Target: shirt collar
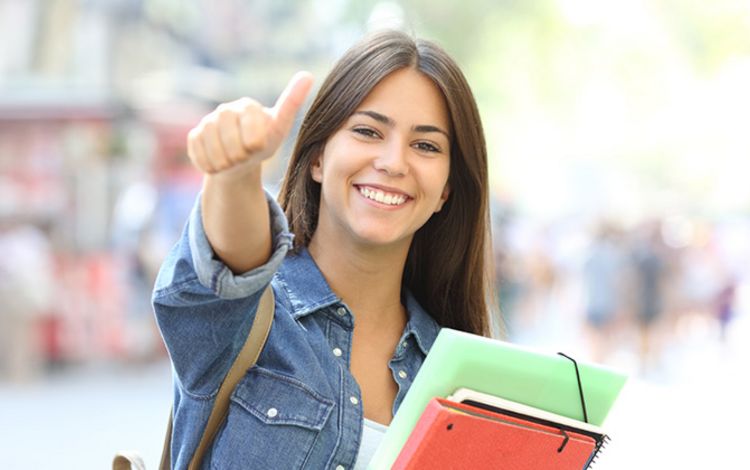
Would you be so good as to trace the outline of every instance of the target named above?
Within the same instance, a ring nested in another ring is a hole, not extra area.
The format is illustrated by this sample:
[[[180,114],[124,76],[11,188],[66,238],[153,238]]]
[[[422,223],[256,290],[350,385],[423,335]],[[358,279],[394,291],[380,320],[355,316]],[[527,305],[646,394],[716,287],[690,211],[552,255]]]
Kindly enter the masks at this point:
[[[333,292],[306,248],[302,247],[298,253],[289,253],[278,271],[292,307],[292,315],[296,319],[341,301]]]
[[[292,308],[292,315],[295,320],[330,306],[341,302],[340,298],[333,292],[307,249],[303,247],[296,253],[290,253],[282,264],[279,270],[280,279],[284,286]],[[402,340],[414,335],[418,348],[426,355],[434,342],[439,332],[440,328],[436,321],[426,312],[410,292],[406,289],[404,297],[405,305],[409,317]]]
[[[410,291],[406,290],[405,295],[405,306],[407,310],[409,318],[404,335],[405,338],[410,335],[414,336],[419,347],[426,356],[439,333],[440,327],[436,321],[425,311],[414,297]]]

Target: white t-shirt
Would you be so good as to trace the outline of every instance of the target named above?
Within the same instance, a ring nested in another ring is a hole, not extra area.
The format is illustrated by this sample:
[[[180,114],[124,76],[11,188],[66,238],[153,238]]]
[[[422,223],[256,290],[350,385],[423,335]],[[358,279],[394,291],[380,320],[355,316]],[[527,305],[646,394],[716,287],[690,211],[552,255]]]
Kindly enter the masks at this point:
[[[354,470],[365,470],[370,462],[374,454],[381,442],[385,433],[388,428],[387,426],[370,420],[365,418],[363,424],[363,431],[362,438],[357,458],[355,463]]]

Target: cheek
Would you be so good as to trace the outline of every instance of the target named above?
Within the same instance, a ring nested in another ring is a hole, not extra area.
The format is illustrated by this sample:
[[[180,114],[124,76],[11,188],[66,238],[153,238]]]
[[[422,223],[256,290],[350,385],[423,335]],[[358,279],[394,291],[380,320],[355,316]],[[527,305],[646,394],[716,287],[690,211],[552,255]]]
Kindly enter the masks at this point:
[[[429,178],[429,183],[433,192],[438,194],[440,198],[443,198],[446,194],[448,188],[449,174],[450,171],[449,162],[442,162],[433,168]]]
[[[323,179],[329,179],[328,183],[333,183],[338,185],[347,183],[355,175],[361,170],[363,165],[360,159],[358,158],[359,154],[352,149],[335,149],[338,151],[333,151],[326,154],[326,159],[321,171]]]
[[[431,188],[430,186],[431,195],[436,205],[434,209],[436,212],[441,210],[443,205],[446,201],[450,193],[449,176],[449,169],[447,164],[436,171],[431,179]]]

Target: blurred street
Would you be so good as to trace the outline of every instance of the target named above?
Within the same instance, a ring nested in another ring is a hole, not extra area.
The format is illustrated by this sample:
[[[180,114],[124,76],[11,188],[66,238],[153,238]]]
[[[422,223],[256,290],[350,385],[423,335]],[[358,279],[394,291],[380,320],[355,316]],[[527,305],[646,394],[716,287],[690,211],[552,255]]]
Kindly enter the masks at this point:
[[[605,470],[648,469],[679,469],[683,470],[716,469],[744,470],[748,468],[746,452],[747,433],[746,424],[750,418],[750,406],[746,403],[750,393],[750,320],[746,316],[741,324],[737,324],[735,341],[730,345],[721,346],[710,340],[704,332],[669,350],[674,368],[662,371],[651,380],[636,379],[627,385],[605,424],[613,439],[595,468]]]
[[[0,453],[4,456],[2,469],[110,469],[113,455],[117,450],[139,450],[150,468],[157,468],[171,402],[171,378],[168,361],[161,361],[147,366],[88,366],[84,369],[48,376],[43,380],[30,385],[11,385],[0,382],[0,433],[3,437],[0,446]]]

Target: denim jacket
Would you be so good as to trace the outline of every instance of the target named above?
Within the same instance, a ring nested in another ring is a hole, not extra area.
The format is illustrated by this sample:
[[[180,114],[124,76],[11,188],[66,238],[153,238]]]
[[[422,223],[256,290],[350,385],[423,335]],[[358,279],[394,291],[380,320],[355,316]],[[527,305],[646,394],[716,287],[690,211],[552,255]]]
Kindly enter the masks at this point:
[[[203,468],[222,469],[350,469],[354,467],[362,434],[363,412],[360,389],[349,368],[354,323],[355,319],[346,304],[333,293],[309,253],[304,249],[298,254],[289,253],[292,239],[284,214],[274,200],[267,195],[272,228],[273,253],[266,264],[241,275],[235,275],[215,257],[204,232],[198,200],[179,241],[164,262],[156,282],[153,299],[157,320],[171,359],[174,373],[174,398],[172,462],[174,468],[186,468],[199,441],[221,382],[247,337],[261,293],[270,281],[275,295],[275,316],[267,342],[255,366],[249,369],[232,394],[228,415],[204,459]],[[395,414],[435,338],[440,327],[406,291],[403,299],[409,318],[401,339],[388,364],[399,390],[392,408]]]

